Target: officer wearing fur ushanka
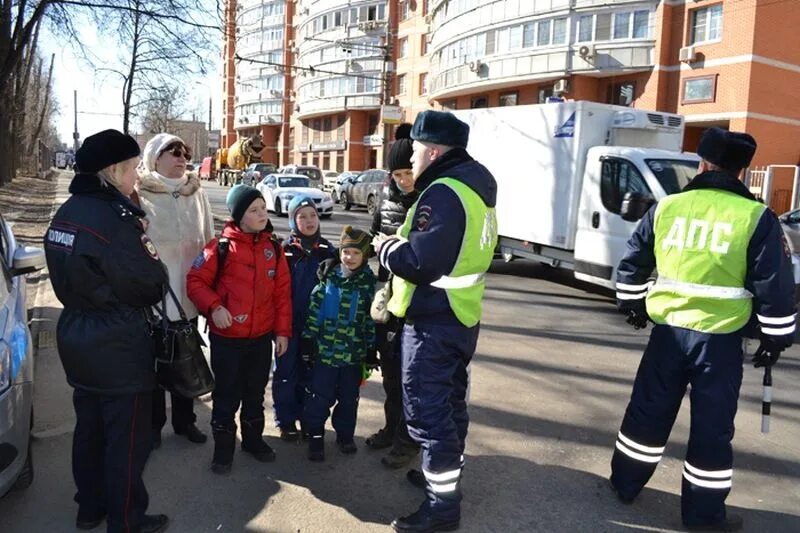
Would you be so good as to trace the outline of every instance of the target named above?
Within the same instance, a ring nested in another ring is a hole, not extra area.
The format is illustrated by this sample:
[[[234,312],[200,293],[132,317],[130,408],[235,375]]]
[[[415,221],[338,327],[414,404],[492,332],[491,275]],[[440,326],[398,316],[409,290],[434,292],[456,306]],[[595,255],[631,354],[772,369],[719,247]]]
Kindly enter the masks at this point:
[[[725,500],[732,487],[732,442],[739,390],[742,379],[742,337],[749,323],[760,329],[762,354],[755,359],[756,366],[771,366],[794,339],[796,316],[793,301],[794,283],[781,226],[773,212],[756,200],[738,177],[757,151],[754,137],[713,127],[702,136],[697,152],[702,159],[697,176],[679,193],[663,199],[646,214],[628,243],[628,251],[618,267],[617,296],[619,309],[629,315],[628,322],[638,329],[652,320],[655,324],[638,370],[631,397],[618,436],[612,462],[611,485],[623,502],[632,503],[657,467],[688,384],[691,384],[691,428],[683,472],[681,512],[683,523],[689,530],[736,531],[742,527],[742,517],[726,514]],[[649,278],[655,269],[659,274],[654,284]]]
[[[411,132],[413,143],[412,169],[415,188],[421,195],[394,237],[378,234],[373,241],[381,264],[393,274],[392,295],[387,308],[395,316],[406,318],[401,340],[404,411],[410,435],[421,445],[426,498],[415,513],[392,521],[396,531],[430,532],[456,529],[460,522],[460,483],[468,421],[466,398],[468,379],[467,367],[475,350],[479,331],[486,272],[491,262],[497,239],[495,214],[496,182],[490,172],[466,153],[470,127],[450,113],[426,110],[418,115]]]

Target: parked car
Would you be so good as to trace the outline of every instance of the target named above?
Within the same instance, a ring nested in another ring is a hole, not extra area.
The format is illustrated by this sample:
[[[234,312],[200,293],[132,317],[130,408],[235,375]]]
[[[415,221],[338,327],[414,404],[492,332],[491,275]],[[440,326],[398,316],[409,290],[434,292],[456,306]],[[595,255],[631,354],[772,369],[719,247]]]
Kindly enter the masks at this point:
[[[283,174],[287,174],[302,175],[308,177],[312,186],[322,190],[323,188],[323,178],[322,171],[317,166],[305,165],[287,165],[279,169],[276,173]]]
[[[333,189],[339,175],[339,172],[331,170],[323,171],[323,190],[327,192],[332,192]]]
[[[800,302],[800,208],[783,214],[779,218],[789,250],[790,254],[795,282],[795,302]]]
[[[199,177],[201,180],[206,179],[204,180],[215,179],[216,162],[214,157],[209,156],[204,158],[201,163],[199,171]]]
[[[252,163],[243,170],[242,175],[242,180],[241,182],[252,186],[256,184],[269,174],[275,173],[277,171],[277,167],[273,164],[269,163]]]
[[[339,203],[340,201],[344,185],[356,179],[361,172],[344,171],[338,176],[334,185],[332,194],[335,202]]]
[[[269,211],[273,211],[280,216],[288,215],[288,207],[291,200],[296,196],[301,194],[309,197],[314,200],[320,217],[327,218],[332,215],[334,204],[331,195],[311,185],[311,181],[307,176],[296,174],[277,174],[273,173],[266,176],[256,187],[264,197]]]
[[[0,495],[5,495],[11,488],[22,489],[30,485],[33,479],[33,459],[31,451],[31,431],[33,424],[33,375],[34,367],[32,341],[27,322],[26,283],[23,275],[42,269],[45,265],[45,255],[43,249],[18,245],[10,228],[0,214],[0,258],[4,279],[0,286],[0,414]]]
[[[353,205],[362,206],[366,206],[369,214],[373,214],[378,205],[382,188],[389,178],[389,172],[378,169],[372,169],[362,173],[354,180],[347,184],[343,185],[340,201],[344,206],[345,210],[349,210]]]

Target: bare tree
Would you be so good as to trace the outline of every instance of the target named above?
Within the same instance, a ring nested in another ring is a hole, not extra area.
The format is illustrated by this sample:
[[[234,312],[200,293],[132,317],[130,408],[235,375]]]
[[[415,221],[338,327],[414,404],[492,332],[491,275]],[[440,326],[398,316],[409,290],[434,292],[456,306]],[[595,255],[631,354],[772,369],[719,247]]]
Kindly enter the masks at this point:
[[[141,127],[143,132],[156,134],[163,132],[169,132],[173,129],[169,126],[174,124],[180,119],[187,109],[182,105],[185,100],[186,91],[182,87],[176,86],[174,87],[167,87],[151,92],[142,106],[144,111],[141,114]]]

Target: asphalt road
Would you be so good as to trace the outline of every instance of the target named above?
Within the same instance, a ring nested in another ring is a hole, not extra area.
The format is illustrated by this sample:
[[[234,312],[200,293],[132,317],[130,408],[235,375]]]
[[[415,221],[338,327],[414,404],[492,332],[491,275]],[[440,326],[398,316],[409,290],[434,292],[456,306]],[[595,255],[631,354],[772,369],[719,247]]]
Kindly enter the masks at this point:
[[[633,506],[621,506],[606,487],[612,449],[648,331],[633,331],[615,311],[611,294],[573,281],[571,274],[522,261],[494,264],[488,279],[480,341],[473,361],[470,406],[471,423],[466,452],[462,532],[680,531],[680,492],[682,463],[688,432],[688,400],[684,403],[663,459],[650,483]],[[209,471],[212,444],[194,445],[165,429],[163,447],[152,454],[146,474],[152,512],[165,512],[171,516],[173,532],[320,532],[389,531],[387,524],[396,516],[416,509],[422,495],[404,480],[402,471],[389,472],[379,465],[380,453],[365,448],[364,438],[381,427],[383,394],[378,376],[373,376],[361,391],[356,456],[343,456],[334,450],[332,435],[327,434],[328,460],[321,464],[308,463],[303,445],[279,442],[275,428],[268,427],[267,438],[279,454],[275,464],[263,465],[237,452],[231,477],[220,478]],[[744,515],[746,532],[800,532],[800,375],[799,348],[791,348],[775,369],[772,433],[760,435],[760,373],[747,364],[736,423],[734,486],[728,501],[731,511]],[[70,472],[71,410],[56,354],[44,352],[38,362],[36,442],[37,479],[29,490],[0,499],[0,529],[5,533],[72,530],[76,509]],[[370,221],[363,209],[347,213],[337,210],[331,219],[323,221],[323,234],[334,241],[344,223],[366,228]],[[216,213],[224,216],[224,191],[212,184],[207,187]],[[199,426],[208,429],[210,402],[196,402]],[[277,231],[285,236],[287,219],[273,218]]]

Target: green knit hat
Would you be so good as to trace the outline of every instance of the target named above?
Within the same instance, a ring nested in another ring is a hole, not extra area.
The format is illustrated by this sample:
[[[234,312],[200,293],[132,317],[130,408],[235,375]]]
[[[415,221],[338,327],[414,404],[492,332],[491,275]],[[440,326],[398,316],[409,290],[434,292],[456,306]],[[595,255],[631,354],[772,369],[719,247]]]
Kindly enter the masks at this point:
[[[358,248],[364,255],[365,261],[369,254],[369,250],[371,245],[370,241],[370,237],[368,233],[359,229],[354,228],[349,225],[344,227],[343,231],[340,238],[340,249],[351,248]]]

